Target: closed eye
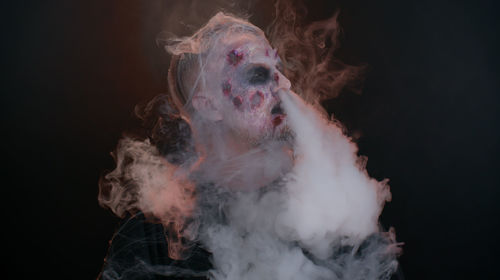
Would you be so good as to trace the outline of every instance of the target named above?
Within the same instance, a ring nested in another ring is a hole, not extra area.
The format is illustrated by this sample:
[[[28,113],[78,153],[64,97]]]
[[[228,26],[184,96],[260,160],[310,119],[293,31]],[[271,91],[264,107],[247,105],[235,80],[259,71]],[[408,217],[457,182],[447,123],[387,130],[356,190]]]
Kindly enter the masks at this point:
[[[270,71],[267,67],[261,66],[257,66],[252,68],[248,71],[248,82],[253,85],[261,85],[267,83],[270,79]]]

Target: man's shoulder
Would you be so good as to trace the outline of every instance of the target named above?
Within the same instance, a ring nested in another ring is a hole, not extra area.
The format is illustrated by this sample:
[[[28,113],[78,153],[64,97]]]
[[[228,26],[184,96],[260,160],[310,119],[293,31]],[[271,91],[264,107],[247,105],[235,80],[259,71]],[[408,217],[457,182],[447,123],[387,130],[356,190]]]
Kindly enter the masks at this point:
[[[176,279],[174,278],[165,278],[165,275],[178,274],[183,274],[183,271],[195,271],[198,276],[206,275],[207,271],[211,268],[209,258],[209,253],[200,247],[194,244],[190,251],[189,257],[184,260],[173,260],[168,255],[168,246],[165,228],[159,223],[154,223],[147,220],[142,213],[127,217],[121,222],[118,229],[111,240],[110,244],[103,268],[99,279]],[[207,279],[204,277],[191,279]]]

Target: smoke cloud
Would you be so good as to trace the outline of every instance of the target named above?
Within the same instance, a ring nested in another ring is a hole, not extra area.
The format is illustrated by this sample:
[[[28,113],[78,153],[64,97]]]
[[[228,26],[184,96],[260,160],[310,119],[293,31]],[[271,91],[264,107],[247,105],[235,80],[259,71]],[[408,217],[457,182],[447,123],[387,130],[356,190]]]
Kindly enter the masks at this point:
[[[214,255],[214,269],[211,276],[216,279],[388,279],[397,268],[396,254],[398,250],[392,236],[379,232],[378,217],[385,201],[391,199],[386,181],[379,182],[369,177],[364,167],[358,160],[356,146],[342,133],[342,129],[333,121],[329,120],[295,94],[282,92],[281,96],[295,137],[295,164],[291,172],[286,175],[283,180],[264,190],[231,193],[228,200],[218,199],[209,203],[224,204],[224,221],[205,225],[202,239]]]
[[[369,177],[365,167],[366,158],[358,156],[357,146],[344,132],[338,121],[329,118],[317,104],[320,99],[337,95],[340,89],[357,76],[361,68],[343,65],[332,58],[338,27],[335,16],[326,21],[313,24],[300,30],[288,27],[291,13],[288,6],[284,7],[280,1],[275,8],[285,14],[284,20],[276,20],[269,30],[271,41],[283,58],[285,73],[290,75],[294,91],[281,89],[278,93],[285,119],[283,136],[258,143],[239,155],[226,154],[227,144],[222,137],[226,132],[212,123],[201,122],[198,115],[189,115],[179,106],[180,100],[158,99],[146,109],[153,112],[152,136],[145,140],[126,138],[121,140],[114,155],[117,167],[100,181],[99,203],[120,217],[143,214],[149,222],[164,225],[169,256],[173,259],[188,259],[193,246],[201,246],[210,253],[211,269],[205,272],[172,266],[158,266],[139,260],[126,272],[134,271],[133,275],[152,274],[182,277],[191,276],[204,276],[215,280],[274,279],[278,280],[365,279],[389,279],[398,267],[396,258],[400,250],[393,231],[385,232],[377,222],[384,205],[391,197],[387,180],[379,181]],[[175,55],[200,53],[212,49],[213,45],[201,45],[206,41],[220,43],[219,37],[212,37],[219,29],[209,29],[222,21],[233,21],[240,25],[234,31],[249,30],[254,33],[255,27],[243,19],[220,13],[192,37],[173,38],[167,49]],[[193,76],[181,77],[190,83],[210,76],[207,71],[212,71],[203,60]],[[102,273],[102,279],[120,279],[124,276],[114,269],[120,266],[108,265]],[[210,54],[197,57],[199,61],[214,56]],[[305,49],[308,57],[299,55]]]
[[[287,114],[289,125],[294,133],[294,165],[291,171],[278,181],[263,189],[251,190],[236,190],[216,187],[210,184],[199,188],[195,200],[193,183],[186,181],[186,175],[164,160],[150,142],[125,139],[120,142],[117,158],[117,168],[106,177],[115,186],[107,196],[109,200],[100,201],[118,214],[134,207],[148,215],[158,218],[163,225],[177,225],[177,233],[184,229],[183,225],[188,217],[195,218],[191,225],[189,238],[199,240],[213,255],[213,268],[208,275],[213,279],[388,279],[397,268],[396,258],[398,251],[393,235],[379,231],[378,217],[385,202],[391,199],[386,181],[379,182],[369,177],[357,153],[356,145],[345,135],[337,122],[328,118],[292,92],[281,92],[280,96]],[[165,275],[201,275],[196,271],[186,271],[165,267],[153,267],[141,262],[141,271]],[[258,164],[250,155],[238,163],[245,169]],[[173,252],[183,244],[169,242]],[[205,176],[193,175],[198,182]],[[179,239],[166,237],[171,242]],[[125,176],[118,182],[115,178]],[[272,164],[272,158],[266,158]]]

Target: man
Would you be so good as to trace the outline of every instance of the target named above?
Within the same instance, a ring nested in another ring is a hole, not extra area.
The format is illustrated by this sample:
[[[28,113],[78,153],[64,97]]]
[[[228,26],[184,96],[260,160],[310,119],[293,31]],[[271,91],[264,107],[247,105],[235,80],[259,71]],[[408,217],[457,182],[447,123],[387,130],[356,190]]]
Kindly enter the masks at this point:
[[[168,113],[160,117],[155,125],[153,141],[167,158],[181,166],[186,162],[190,172],[197,174],[192,179],[230,188],[245,189],[259,188],[268,184],[282,175],[290,168],[292,160],[287,141],[280,141],[287,135],[286,116],[280,106],[279,90],[290,90],[290,83],[279,70],[280,61],[276,51],[270,46],[261,30],[245,21],[218,13],[194,38],[189,45],[185,42],[176,46],[175,54],[169,74],[171,97],[174,104],[160,103],[160,110],[165,110],[166,106],[175,105],[176,116]],[[145,223],[137,216],[124,223],[113,239],[106,264],[101,275],[102,279],[145,277],[148,273],[137,266],[138,259],[156,266],[175,262],[167,257],[168,250],[162,224]],[[186,124],[188,121],[192,137],[173,135],[169,125]],[[178,147],[183,140],[196,147],[196,155],[187,152],[188,148]],[[209,263],[206,252],[202,252],[204,260],[197,260],[201,268],[209,269]],[[101,191],[101,201],[114,199],[109,197],[104,198],[105,189]],[[187,262],[200,257],[191,255]],[[196,157],[196,162],[192,164],[192,157]],[[273,161],[264,161],[271,156]],[[258,163],[253,166],[244,163]],[[173,145],[164,144],[173,141]]]
[[[276,50],[272,48],[261,30],[244,20],[219,13],[191,37],[174,40],[166,48],[173,56],[169,74],[170,96],[157,98],[145,110],[144,119],[149,121],[151,128],[149,140],[143,141],[128,139],[121,141],[116,154],[117,168],[102,180],[99,198],[101,204],[122,217],[129,215],[113,238],[100,279],[158,279],[162,277],[203,279],[208,277],[215,279],[335,279],[357,275],[359,263],[367,262],[366,266],[380,266],[373,274],[379,277],[391,275],[394,267],[393,257],[380,258],[381,252],[390,247],[388,239],[375,234],[374,223],[380,211],[380,201],[386,201],[386,195],[377,196],[375,189],[366,191],[368,197],[361,205],[373,205],[376,216],[370,214],[366,227],[345,227],[351,222],[344,215],[335,230],[313,223],[305,213],[314,213],[315,205],[308,204],[309,197],[299,197],[300,204],[290,204],[290,193],[284,191],[290,183],[286,176],[294,168],[307,161],[305,156],[296,164],[296,149],[302,151],[300,144],[303,139],[299,134],[296,144],[293,135],[301,129],[291,129],[283,104],[301,103],[298,99],[282,98],[291,95],[290,82],[281,71],[281,62]],[[340,190],[346,198],[336,203],[338,212],[345,201],[352,201],[349,191]],[[351,211],[354,225],[365,217]],[[352,145],[341,137],[338,141],[346,144],[349,150]],[[302,236],[303,232],[312,232],[311,238]],[[322,235],[314,228],[318,227],[328,234]],[[285,210],[287,205],[293,205],[293,211]],[[290,220],[290,213],[300,213]],[[315,175],[313,169],[306,177]],[[298,226],[295,221],[306,221]]]

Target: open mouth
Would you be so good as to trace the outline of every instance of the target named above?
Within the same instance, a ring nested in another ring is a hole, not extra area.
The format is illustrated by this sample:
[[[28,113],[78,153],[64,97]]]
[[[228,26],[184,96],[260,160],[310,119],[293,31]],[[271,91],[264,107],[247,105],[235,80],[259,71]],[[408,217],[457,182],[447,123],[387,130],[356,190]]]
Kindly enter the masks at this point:
[[[286,116],[282,107],[281,108],[281,103],[277,103],[272,109],[271,112],[272,118],[272,122],[274,127],[278,126],[282,123]]]

